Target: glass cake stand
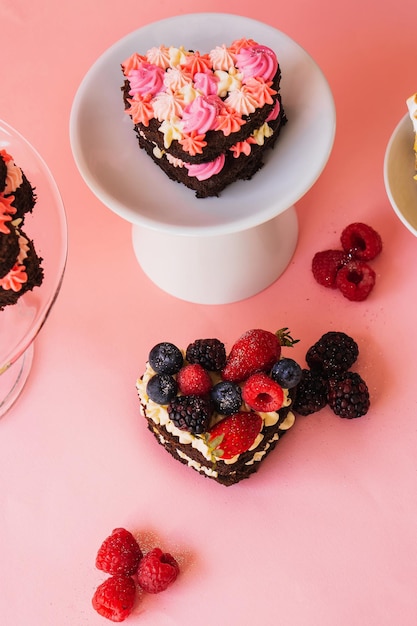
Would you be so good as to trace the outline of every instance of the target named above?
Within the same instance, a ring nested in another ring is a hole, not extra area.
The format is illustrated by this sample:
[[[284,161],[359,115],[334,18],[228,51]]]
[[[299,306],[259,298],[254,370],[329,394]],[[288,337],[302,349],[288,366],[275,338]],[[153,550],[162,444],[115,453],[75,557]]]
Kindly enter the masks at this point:
[[[173,17],[150,24],[126,36],[103,53],[86,74],[74,98],[70,122],[70,139],[75,162],[87,185],[105,205],[132,224],[133,247],[139,264],[151,280],[165,291],[184,300],[204,304],[222,304],[250,297],[273,283],[288,266],[296,247],[299,232],[295,204],[311,187],[320,175],[331,153],[335,131],[335,110],[333,98],[326,79],[312,58],[296,43],[285,34],[266,24],[238,15],[211,13],[197,13]],[[124,113],[121,91],[123,80],[120,64],[134,52],[144,53],[151,47],[163,44],[206,52],[217,46],[243,37],[254,39],[276,51],[282,72],[281,95],[288,120],[274,148],[265,155],[265,166],[249,181],[239,181],[226,188],[218,198],[197,199],[192,191],[170,180],[138,146],[130,118]]]
[[[31,369],[34,349],[34,340],[45,322],[58,294],[63,278],[67,255],[67,227],[65,211],[57,186],[46,164],[37,152],[23,136],[5,122],[0,119],[0,149],[5,149],[23,171],[35,190],[37,201],[32,214],[27,214],[22,230],[34,243],[37,254],[43,259],[44,279],[40,287],[36,287],[22,296],[15,305],[5,307],[0,313],[0,416],[3,416],[21,394]]]

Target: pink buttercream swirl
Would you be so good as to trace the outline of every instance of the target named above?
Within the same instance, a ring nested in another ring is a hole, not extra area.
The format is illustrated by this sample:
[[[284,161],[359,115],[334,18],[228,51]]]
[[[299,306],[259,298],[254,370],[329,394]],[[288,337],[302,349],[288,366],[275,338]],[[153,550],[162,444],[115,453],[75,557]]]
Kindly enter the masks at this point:
[[[167,89],[173,92],[178,91],[184,87],[184,86],[192,84],[192,78],[186,75],[180,68],[176,67],[174,68],[168,68],[164,76],[164,84]]]
[[[188,170],[189,176],[195,177],[200,181],[206,180],[219,173],[222,169],[224,165],[225,161],[225,156],[226,155],[222,154],[214,160],[206,163],[196,164],[192,164],[186,163],[185,165]]]
[[[165,120],[170,120],[181,117],[185,106],[183,97],[180,93],[160,92],[153,100],[152,104],[155,116],[159,122],[163,122]]]
[[[277,119],[278,116],[280,112],[281,107],[280,102],[281,101],[277,100],[274,107],[268,116],[265,121],[268,122]]]
[[[222,46],[218,46],[213,49],[209,54],[210,59],[212,64],[212,69],[215,70],[229,71],[230,69],[234,67],[235,57],[233,53],[223,44]]]
[[[234,40],[230,46],[228,48],[231,53],[235,54],[239,53],[241,49],[245,47],[246,48],[255,46],[259,45],[257,41],[256,41],[252,39],[242,38],[240,39]]]
[[[192,77],[197,73],[206,71],[211,69],[211,62],[207,53],[202,55],[197,51],[193,53],[186,56],[184,63],[181,64],[182,69]]]
[[[263,78],[266,82],[272,80],[276,73],[278,68],[278,61],[276,55],[269,47],[261,45],[257,45],[255,46],[242,48],[236,56],[236,65],[243,75],[244,79],[247,79],[254,76],[259,78]]]
[[[218,96],[197,96],[194,100],[185,107],[182,120],[183,122],[183,130],[187,133],[195,131],[200,135],[214,129],[217,123],[217,116],[223,107],[223,103]]]
[[[270,87],[271,83],[267,83],[261,78],[250,77],[245,82],[245,89],[249,92],[255,97],[258,102],[257,106],[261,108],[262,106],[273,104],[273,100],[272,95],[274,95],[278,92]]]
[[[122,63],[123,72],[126,77],[133,70],[138,68],[142,62],[146,60],[145,57],[135,52]]]
[[[231,133],[238,132],[245,123],[241,116],[233,109],[231,108],[224,107],[222,111],[218,116],[217,121],[217,125],[215,130],[222,131],[225,136],[229,136]]]
[[[218,85],[218,78],[210,72],[197,72],[194,76],[194,85],[196,89],[200,91],[203,95],[208,96],[213,95],[217,95]]]
[[[8,160],[7,165],[6,183],[3,193],[8,194],[12,193],[22,185],[23,179],[22,170],[15,164],[13,160]]]
[[[0,279],[0,287],[6,290],[11,290],[15,292],[19,292],[22,288],[22,285],[27,282],[27,278],[28,279],[25,266],[20,264],[16,263],[13,267],[4,277]]]
[[[9,234],[10,230],[7,223],[12,221],[12,215],[16,213],[16,208],[10,204],[15,200],[14,196],[10,196],[6,198],[2,196],[0,198],[0,232],[5,234]]]
[[[148,50],[146,54],[146,60],[150,63],[158,66],[165,70],[170,66],[170,55],[169,48],[162,45],[157,47],[153,47]]]
[[[156,65],[143,61],[137,69],[133,69],[129,72],[128,77],[130,85],[130,89],[129,94],[133,96],[136,94],[143,96],[149,95],[154,96],[162,90],[164,86],[164,70]]]
[[[239,158],[243,153],[245,156],[249,156],[251,152],[251,144],[255,144],[256,140],[252,137],[249,137],[247,140],[234,144],[230,149],[233,153],[234,158]]]
[[[154,118],[154,110],[151,101],[152,98],[150,94],[143,97],[136,93],[132,99],[128,99],[129,105],[130,103],[130,107],[124,111],[129,115],[130,115],[135,125],[140,123],[147,127],[149,126],[149,121]]]

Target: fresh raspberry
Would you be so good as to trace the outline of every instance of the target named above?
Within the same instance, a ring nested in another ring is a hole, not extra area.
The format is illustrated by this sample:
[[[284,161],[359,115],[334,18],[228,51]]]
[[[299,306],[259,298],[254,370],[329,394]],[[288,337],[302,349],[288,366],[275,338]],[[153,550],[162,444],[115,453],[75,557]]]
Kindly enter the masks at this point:
[[[242,391],[242,397],[246,404],[255,411],[266,412],[278,411],[282,407],[284,396],[283,390],[279,384],[263,372],[251,375],[244,384]]]
[[[344,263],[347,261],[347,254],[341,250],[325,250],[315,254],[312,261],[312,272],[315,279],[319,284],[329,288],[336,288],[336,278],[338,271],[342,268]]]
[[[137,576],[137,580],[140,587],[145,591],[149,593],[158,593],[164,590],[175,581],[179,573],[179,567],[177,562],[171,554],[162,552],[161,548],[155,548],[144,556],[139,565]]]
[[[106,579],[96,590],[92,599],[92,606],[100,615],[114,622],[122,622],[129,616],[132,611],[135,602],[136,586],[134,581],[130,576],[116,575]]]
[[[349,224],[342,232],[341,237],[341,243],[343,248],[352,258],[363,261],[369,261],[375,258],[382,250],[382,241],[380,236],[372,227],[360,222]]]
[[[177,376],[177,382],[180,392],[185,395],[205,395],[209,393],[213,385],[209,373],[199,364],[187,364],[179,372]]]
[[[113,531],[111,535],[104,540],[98,551],[96,558],[96,567],[105,572],[112,575],[133,575],[137,570],[139,562],[143,555],[139,545],[131,533],[123,528],[118,528]]]
[[[336,280],[337,287],[347,299],[354,301],[362,301],[366,299],[375,285],[376,275],[373,269],[367,264],[361,261],[351,260],[338,272]]]

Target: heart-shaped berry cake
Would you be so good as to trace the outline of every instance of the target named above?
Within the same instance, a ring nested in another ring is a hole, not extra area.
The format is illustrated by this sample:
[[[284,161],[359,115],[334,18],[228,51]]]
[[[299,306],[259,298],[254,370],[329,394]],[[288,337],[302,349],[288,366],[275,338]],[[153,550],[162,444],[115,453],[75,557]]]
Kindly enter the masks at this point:
[[[151,348],[144,372],[136,383],[143,414],[148,423],[148,427],[162,446],[177,460],[203,475],[227,486],[234,484],[256,472],[260,465],[275,447],[281,436],[293,426],[295,418],[292,408],[296,389],[302,374],[301,367],[292,359],[282,357],[281,346],[291,346],[294,342],[285,329],[274,333],[260,329],[252,329],[243,334],[234,344],[228,356],[224,344],[218,339],[196,339],[183,351],[170,342],[162,342]]]
[[[228,185],[239,179],[249,179],[263,166],[263,156],[266,149],[272,148],[286,119],[279,92],[281,73],[277,57],[273,50],[251,39],[240,39],[227,46],[223,44],[206,53],[162,45],[150,49],[144,54],[134,53],[121,64],[125,80],[122,88],[125,111],[132,119],[139,144],[170,178],[194,190],[198,198],[218,195]]]

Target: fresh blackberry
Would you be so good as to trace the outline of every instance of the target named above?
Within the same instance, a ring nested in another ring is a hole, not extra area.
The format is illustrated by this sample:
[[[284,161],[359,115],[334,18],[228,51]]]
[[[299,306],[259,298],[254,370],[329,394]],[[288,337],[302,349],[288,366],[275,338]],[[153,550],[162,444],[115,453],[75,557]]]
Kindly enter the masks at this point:
[[[188,431],[194,434],[201,434],[207,431],[212,411],[210,401],[206,398],[194,395],[184,395],[180,396],[175,396],[168,406],[168,414],[170,419],[179,429]]]
[[[190,363],[197,363],[209,371],[220,371],[224,366],[226,362],[226,353],[224,344],[219,339],[197,339],[187,347],[186,354],[186,360]]]
[[[313,345],[308,350],[306,356],[306,360],[311,370],[322,372],[328,376],[347,371],[357,359],[359,352],[357,343],[353,339],[343,332],[330,331],[326,333]]]
[[[329,379],[328,404],[335,414],[343,418],[357,418],[366,414],[370,405],[369,391],[366,383],[358,373],[352,372],[347,372],[337,377]]]
[[[301,415],[306,416],[316,412],[323,408],[327,403],[327,383],[325,378],[320,374],[307,369],[302,369],[302,376],[296,390],[296,394],[293,406],[294,411]]]
[[[215,385],[211,391],[211,396],[215,410],[219,413],[225,415],[230,415],[239,412],[242,402],[242,397],[241,388],[235,383],[227,381],[221,381]]]
[[[178,390],[178,386],[176,381],[170,374],[156,374],[150,378],[147,384],[146,389],[147,394],[151,400],[159,404],[164,405],[168,404],[177,394]]]
[[[180,370],[183,364],[183,356],[179,348],[173,344],[168,342],[162,342],[155,345],[150,351],[148,359],[151,366],[155,372],[162,374],[175,374]]]

